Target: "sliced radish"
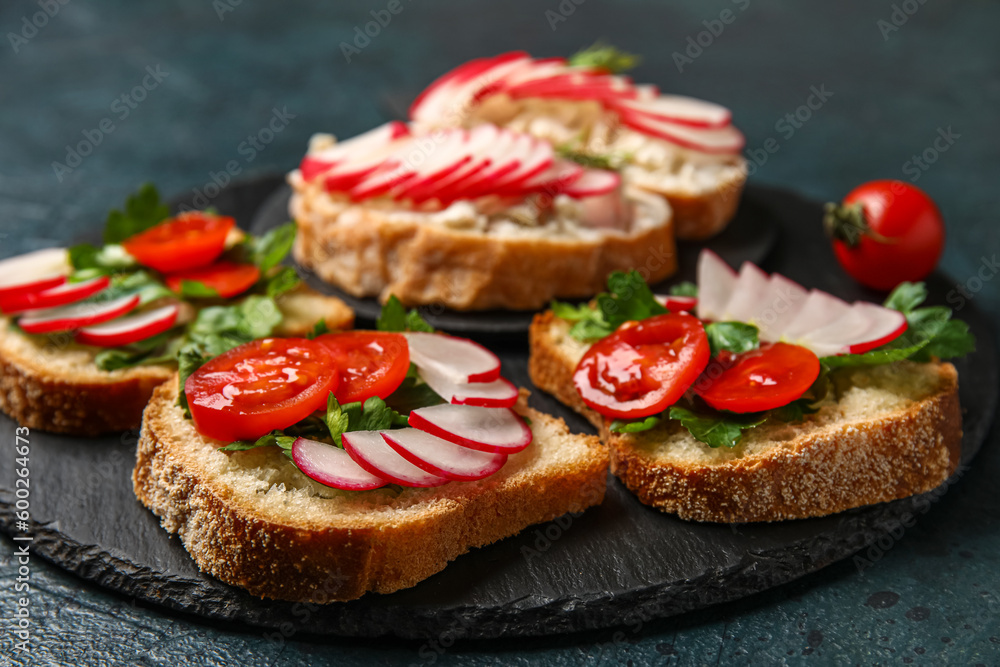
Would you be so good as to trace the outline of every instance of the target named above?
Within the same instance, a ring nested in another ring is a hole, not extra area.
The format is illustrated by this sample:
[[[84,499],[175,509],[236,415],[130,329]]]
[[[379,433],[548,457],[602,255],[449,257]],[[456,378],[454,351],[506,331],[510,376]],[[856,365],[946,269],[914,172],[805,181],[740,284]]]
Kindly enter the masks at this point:
[[[500,359],[486,348],[470,340],[441,334],[420,332],[409,332],[404,334],[408,343],[411,361],[420,369],[435,372],[453,383],[482,383],[496,380],[500,375]]]
[[[597,169],[586,169],[576,180],[563,189],[562,193],[574,198],[582,198],[602,195],[612,192],[618,188],[621,182],[620,176],[617,172]]]
[[[672,312],[693,312],[698,304],[698,297],[667,295],[654,295],[654,297],[659,303]]]
[[[430,473],[413,464],[398,453],[385,441],[379,431],[354,431],[342,434],[342,441],[346,450],[352,459],[362,468],[371,474],[397,484],[413,487],[429,487],[442,485],[450,480],[442,476]]]
[[[415,121],[432,124],[458,125],[470,107],[483,97],[483,91],[494,88],[496,84],[508,74],[531,62],[530,56],[522,52],[510,52],[490,58],[482,58],[465,63],[440,77],[421,93],[410,108],[410,117]]]
[[[48,248],[0,260],[0,298],[15,296],[21,294],[40,291],[54,287],[64,283],[71,269],[66,248]]]
[[[550,167],[555,158],[551,144],[544,141],[536,140],[529,136],[523,135],[517,139],[513,152],[517,154],[519,167],[502,178],[498,179],[491,184],[490,193],[510,193],[523,191],[522,185],[529,180]]]
[[[850,305],[840,299],[820,290],[812,290],[795,317],[781,333],[781,338],[791,342],[799,340],[809,333],[823,328],[845,317],[850,311]]]
[[[722,319],[729,321],[749,322],[751,318],[757,311],[769,288],[769,278],[767,274],[750,262],[744,262],[723,313]]]
[[[698,99],[682,96],[669,95],[655,97],[651,99],[621,100],[615,106],[658,120],[704,128],[721,128],[731,124],[731,112],[720,105]]]
[[[566,160],[555,160],[549,168],[533,177],[511,187],[512,192],[542,192],[554,195],[562,192],[565,188],[570,186],[583,175],[585,169],[577,163]],[[498,191],[499,194],[503,194],[507,191]]]
[[[729,301],[737,279],[737,275],[716,253],[706,249],[700,253],[697,268],[697,281],[699,293],[697,309],[697,316],[704,320],[720,320]]]
[[[768,290],[758,305],[758,309],[751,317],[749,321],[758,327],[761,341],[777,342],[804,305],[808,295],[808,291],[797,283],[779,274],[775,273],[770,276]]]
[[[431,187],[439,180],[448,176],[461,168],[473,159],[466,146],[467,138],[466,130],[443,130],[414,142],[406,154],[400,156],[405,164],[411,165],[415,176],[393,191],[393,196],[397,198],[408,198],[411,192],[418,191],[424,188]],[[432,142],[428,148],[422,139],[428,139]],[[437,141],[432,137],[438,137]]]
[[[68,331],[91,325],[102,323],[128,313],[136,307],[140,300],[139,295],[132,295],[101,303],[89,302],[77,303],[63,307],[26,312],[18,321],[18,325],[27,333],[38,334]]]
[[[830,356],[849,353],[857,354],[873,349],[894,339],[903,333],[907,327],[907,321],[902,313],[870,303],[857,302],[851,305],[847,313],[836,320],[793,341],[798,344],[810,349],[819,356]]]
[[[384,479],[369,472],[356,463],[346,451],[336,446],[299,437],[292,445],[292,458],[298,468],[311,479],[328,486],[346,490],[370,490],[385,486],[388,482]]]
[[[467,448],[488,452],[514,453],[524,450],[532,441],[532,432],[523,419],[509,408],[490,408],[461,405],[442,404],[435,406],[420,408],[411,412],[408,421],[411,426]]]
[[[119,318],[94,326],[81,329],[77,332],[75,337],[78,343],[107,347],[112,347],[126,345],[141,341],[168,330],[175,324],[179,310],[178,304],[171,304],[147,312]]]
[[[503,407],[511,407],[516,403],[518,396],[518,389],[511,383],[502,377],[488,382],[455,382],[449,376],[428,368],[420,368],[420,375],[428,385],[433,390],[447,402],[456,405],[465,405],[496,408]]]
[[[407,461],[427,472],[455,481],[472,481],[482,479],[497,472],[507,461],[507,455],[503,453],[492,453],[475,450],[458,445],[424,431],[412,428],[388,430],[382,432],[382,436],[388,445]]]
[[[881,346],[901,336],[908,329],[908,323],[904,314],[898,311],[870,303],[858,302],[851,307],[864,311],[872,324],[864,336],[865,340],[853,341],[848,344],[846,352],[852,354],[861,354]]]
[[[360,201],[386,194],[398,187],[414,176],[414,170],[401,163],[397,163],[390,166],[386,163],[382,167],[367,175],[350,190],[350,196],[353,201]]]
[[[706,153],[721,154],[737,154],[745,146],[745,139],[741,132],[731,126],[714,129],[697,128],[664,121],[628,109],[618,108],[619,116],[624,124],[641,133],[659,138],[682,147]]]
[[[80,301],[105,289],[110,283],[110,279],[106,276],[100,276],[92,279],[74,283],[64,282],[58,286],[37,292],[27,292],[5,298],[0,299],[0,309],[7,314],[14,314],[30,310],[59,307]]]

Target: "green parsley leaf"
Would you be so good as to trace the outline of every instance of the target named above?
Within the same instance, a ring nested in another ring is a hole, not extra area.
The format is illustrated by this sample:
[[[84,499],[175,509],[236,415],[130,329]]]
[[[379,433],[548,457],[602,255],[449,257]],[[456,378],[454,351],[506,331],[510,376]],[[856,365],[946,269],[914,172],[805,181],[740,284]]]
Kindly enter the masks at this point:
[[[931,357],[936,357],[942,359],[960,358],[975,351],[975,337],[970,333],[968,325],[964,322],[959,320],[949,320],[933,337],[925,347],[909,358],[914,361],[930,361]]]
[[[162,203],[158,192],[152,184],[146,183],[135,193],[127,198],[124,211],[112,210],[107,217],[104,234],[104,240],[106,244],[117,244],[152,227],[168,218],[170,214],[169,209],[166,204]]]
[[[185,384],[188,377],[205,363],[210,358],[200,354],[194,346],[185,346],[179,351],[177,357],[179,382],[178,405],[183,408],[187,417],[190,418],[190,414],[185,393]]]
[[[672,406],[669,411],[669,418],[677,420],[688,430],[695,439],[708,445],[713,448],[723,446],[731,448],[736,446],[742,438],[743,431],[758,426],[766,420],[768,414],[764,413],[739,414],[720,412],[713,414],[698,414],[678,406]]]
[[[624,52],[599,41],[588,48],[582,50],[571,56],[568,60],[568,64],[573,67],[590,68],[599,69],[613,74],[622,72],[634,68],[641,60],[640,56]]]
[[[407,311],[395,295],[390,295],[387,301],[383,306],[380,314],[376,321],[376,329],[380,331],[393,332],[415,331],[433,333],[434,329],[420,314],[415,308]]]
[[[671,287],[669,291],[670,295],[674,296],[697,297],[698,295],[698,289],[696,284],[688,281],[684,281]]]
[[[556,151],[559,156],[588,168],[616,171],[621,169],[625,160],[621,157],[609,154],[599,154],[575,148],[569,143],[564,143],[556,147]]]
[[[336,445],[342,447],[342,436],[344,432],[378,430],[406,427],[407,423],[407,417],[390,408],[384,401],[377,396],[371,397],[363,403],[355,402],[340,405],[332,393],[328,399],[328,407],[325,421]]]
[[[344,412],[335,397],[333,391],[328,396],[327,411],[324,420],[331,436],[339,447],[343,447],[341,437],[341,435],[349,429],[350,425],[349,415]]]
[[[297,229],[295,222],[289,222],[271,230],[261,237],[247,236],[241,245],[245,260],[256,265],[264,273],[281,263],[291,250],[295,239]]]
[[[152,275],[144,270],[112,275],[109,286],[81,303],[104,303],[128,296],[139,295],[140,299],[139,304],[141,306],[165,297],[175,296],[174,294]]]
[[[415,365],[411,364],[406,377],[397,389],[385,399],[387,405],[398,412],[404,414],[408,414],[416,409],[444,403],[444,400],[425,383],[420,378]]]
[[[293,267],[285,266],[279,269],[266,279],[266,292],[267,296],[274,298],[297,287],[301,281],[297,273]]]
[[[424,319],[417,309],[411,309],[406,316],[406,327],[408,331],[424,332],[429,333],[434,333],[435,329]]]
[[[589,303],[582,303],[578,305],[552,300],[550,307],[556,317],[569,321],[574,322],[590,318],[595,311]]]
[[[85,243],[69,247],[69,260],[76,272],[73,277],[81,277],[85,279],[131,269],[138,268],[138,264],[134,258],[126,252],[122,246],[117,244],[106,245],[100,248]],[[78,272],[86,272],[84,275]]]
[[[293,444],[297,438],[285,435],[280,431],[276,430],[262,436],[255,441],[245,440],[235,441],[219,448],[218,451],[245,451],[259,447],[272,446],[278,446],[290,457],[290,451]]]
[[[191,280],[182,280],[180,286],[179,295],[188,298],[214,298],[219,297],[218,291],[210,287],[199,281]]]
[[[142,365],[169,363],[175,361],[183,337],[174,331],[168,331],[126,346],[101,350],[95,356],[95,363],[100,369],[108,371]]]
[[[614,433],[633,433],[647,431],[652,429],[662,421],[661,417],[657,415],[653,415],[642,419],[632,420],[615,419],[610,426],[610,431]]]
[[[740,354],[755,349],[759,346],[758,330],[756,326],[741,322],[714,322],[704,327],[710,346],[711,356],[715,358],[721,350],[726,350],[735,354]]]
[[[595,299],[604,319],[613,330],[627,321],[639,321],[655,315],[665,314],[669,311],[657,301],[649,287],[638,271],[625,272],[613,272],[608,279],[609,293],[599,294]]]
[[[324,318],[316,322],[311,332],[306,335],[307,339],[312,340],[322,335],[329,333],[330,330]]]
[[[921,282],[913,283],[907,282],[903,282],[895,288],[883,304],[886,308],[890,308],[908,314],[922,304],[926,299],[928,295],[925,285]]]

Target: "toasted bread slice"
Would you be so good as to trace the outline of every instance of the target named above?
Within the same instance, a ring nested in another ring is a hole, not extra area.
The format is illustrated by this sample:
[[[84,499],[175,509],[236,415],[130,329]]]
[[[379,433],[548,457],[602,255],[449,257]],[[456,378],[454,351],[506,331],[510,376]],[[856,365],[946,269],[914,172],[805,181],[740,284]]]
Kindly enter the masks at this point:
[[[479,482],[452,482],[436,488],[342,492],[316,483],[304,475],[275,446],[228,454],[215,449],[220,443],[201,437],[177,406],[177,381],[158,386],[144,414],[133,480],[138,499],[160,517],[164,528],[178,536],[201,570],[260,597],[296,601],[354,600],[369,591],[387,593],[412,586],[444,568],[448,562],[471,549],[514,534],[528,526],[601,503],[606,486],[607,454],[596,437],[571,435],[563,422],[526,407],[526,392],[515,410],[530,419],[535,441],[525,450],[511,456],[501,471]]]
[[[743,441],[734,449],[710,447],[696,440],[675,421],[666,421],[651,431],[633,434],[610,433],[610,421],[584,406],[574,388],[571,374],[588,347],[569,336],[569,324],[547,312],[535,317],[530,334],[531,355],[528,369],[535,384],[587,417],[598,429],[609,450],[612,471],[643,502],[686,519],[714,522],[755,522],[819,516],[926,492],[943,483],[959,464],[961,445],[961,426],[957,374],[952,364],[899,362],[890,365],[841,369],[833,374],[834,387],[817,412],[796,423],[769,422],[745,432]]]
[[[20,424],[33,429],[86,436],[138,428],[143,410],[155,387],[170,378],[176,372],[176,364],[145,365],[111,371],[101,370],[94,362],[100,348],[75,344],[70,335],[47,337],[29,337],[12,327],[9,319],[0,317],[0,409]],[[345,329],[353,326],[354,312],[339,299],[323,296],[303,285],[279,297],[278,304],[286,318],[274,334],[284,336],[301,336],[309,332],[317,321],[324,318],[331,329]]]

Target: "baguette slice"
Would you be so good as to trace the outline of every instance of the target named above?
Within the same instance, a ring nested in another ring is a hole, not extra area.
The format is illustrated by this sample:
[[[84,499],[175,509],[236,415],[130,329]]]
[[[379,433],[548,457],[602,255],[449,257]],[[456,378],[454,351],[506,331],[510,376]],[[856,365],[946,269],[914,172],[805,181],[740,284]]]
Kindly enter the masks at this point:
[[[177,381],[158,386],[144,414],[133,478],[135,492],[140,501],[160,517],[164,528],[178,536],[201,570],[260,597],[296,601],[343,601],[357,598],[369,591],[388,593],[412,586],[444,568],[449,561],[470,550],[516,533],[530,525],[601,503],[605,490],[608,455],[595,436],[570,435],[564,422],[528,408],[524,391],[516,410],[530,419],[535,441],[524,451],[511,456],[501,471],[479,482],[454,482],[435,488],[353,492],[336,490],[316,483],[297,470],[275,446],[228,454],[216,450],[218,442],[201,437],[177,406]]]
[[[12,327],[8,319],[0,316],[0,409],[21,425],[39,430],[85,436],[138,428],[143,410],[155,387],[175,375],[176,363],[147,365],[109,371],[98,368],[94,361],[99,348],[74,344],[70,333],[48,337],[29,337]],[[317,321],[325,318],[330,329],[346,329],[353,325],[353,311],[339,299],[321,295],[303,285],[277,298],[285,319],[274,333],[281,336],[302,336],[309,332]]]
[[[958,466],[961,449],[961,420],[956,369],[951,364],[899,362],[883,366],[843,369],[833,374],[835,389],[821,404],[820,410],[799,423],[768,422],[744,433],[744,440],[735,448],[712,448],[692,438],[676,421],[667,421],[650,431],[633,434],[616,434],[609,431],[611,421],[584,406],[573,386],[572,373],[588,346],[569,337],[569,324],[547,312],[536,316],[531,328],[529,369],[533,382],[588,418],[599,429],[602,441],[608,446],[612,472],[644,503],[689,520],[712,522],[757,522],[821,516],[929,491],[943,483]]]

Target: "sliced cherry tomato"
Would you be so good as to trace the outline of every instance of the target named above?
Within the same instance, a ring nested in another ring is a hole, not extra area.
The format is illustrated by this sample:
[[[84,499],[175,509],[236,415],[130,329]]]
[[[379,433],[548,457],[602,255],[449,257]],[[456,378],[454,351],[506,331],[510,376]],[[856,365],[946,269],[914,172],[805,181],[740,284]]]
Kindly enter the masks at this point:
[[[243,293],[255,284],[260,276],[260,269],[254,264],[240,264],[224,261],[219,261],[209,266],[172,273],[166,279],[166,286],[173,291],[180,292],[183,281],[197,281],[216,291],[220,297],[228,298]]]
[[[718,376],[710,377],[708,373],[695,384],[695,391],[712,408],[738,413],[758,412],[784,406],[801,397],[815,381],[820,371],[820,361],[813,352],[801,346],[784,343],[765,344],[758,349],[746,352],[726,360],[720,360],[724,369]]]
[[[384,399],[399,387],[405,378],[410,364],[409,348],[405,337],[396,333],[361,331],[352,331],[340,333],[325,334],[314,339],[328,349],[339,372],[339,383],[334,396],[342,403],[358,401],[362,402],[374,395]]]
[[[890,290],[902,282],[923,280],[934,268],[942,252],[945,233],[941,213],[929,196],[915,186],[901,181],[881,180],[863,184],[849,193],[840,207],[832,206],[825,220],[828,233],[832,238],[834,252],[841,266],[855,279],[865,285],[880,290]]]
[[[141,264],[166,273],[206,266],[218,258],[224,250],[226,238],[236,221],[230,217],[194,211],[178,215],[125,240],[121,245]]]
[[[338,375],[333,369],[333,359],[325,347],[309,340],[298,338],[272,338],[253,341],[239,346],[210,360],[188,377],[185,383],[185,393],[196,428],[202,435],[224,441],[255,439],[273,430],[291,426],[318,410],[325,409],[329,393],[337,388]]]
[[[704,370],[710,358],[709,345],[702,324],[695,317],[685,314],[664,314],[635,323],[626,323],[614,333],[591,346],[578,365],[574,374],[574,383],[585,404],[605,416],[627,418],[649,416],[660,412],[677,401]]]

